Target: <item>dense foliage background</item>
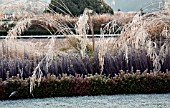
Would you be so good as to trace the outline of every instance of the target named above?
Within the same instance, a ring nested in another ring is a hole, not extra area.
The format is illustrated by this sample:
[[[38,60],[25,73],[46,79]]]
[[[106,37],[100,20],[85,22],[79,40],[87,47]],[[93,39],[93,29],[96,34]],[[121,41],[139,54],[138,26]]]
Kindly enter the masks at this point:
[[[78,16],[83,13],[84,9],[87,8],[94,10],[97,13],[109,13],[113,14],[113,12],[112,8],[108,5],[106,4],[104,0],[52,0],[49,6],[50,6],[50,8],[54,10],[56,12],[66,14],[66,13],[69,14],[67,13],[71,14],[70,13],[75,16]]]

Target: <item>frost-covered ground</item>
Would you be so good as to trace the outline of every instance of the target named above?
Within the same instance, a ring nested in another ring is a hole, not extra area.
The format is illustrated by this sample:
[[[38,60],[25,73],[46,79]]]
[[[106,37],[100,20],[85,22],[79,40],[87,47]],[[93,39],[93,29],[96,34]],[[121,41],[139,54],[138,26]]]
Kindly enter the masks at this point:
[[[122,95],[104,96],[94,96],[87,97],[89,96],[81,97],[64,97],[52,98],[40,99],[36,99],[20,100],[0,101],[0,108],[170,108],[170,94],[151,94],[147,95]]]

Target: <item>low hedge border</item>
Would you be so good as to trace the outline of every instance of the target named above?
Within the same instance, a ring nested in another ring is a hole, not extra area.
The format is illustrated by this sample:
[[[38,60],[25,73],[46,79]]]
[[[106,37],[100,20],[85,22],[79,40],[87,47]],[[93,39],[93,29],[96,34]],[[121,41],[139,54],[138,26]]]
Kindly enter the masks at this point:
[[[52,35],[49,31],[45,30],[29,30],[25,31],[22,35]],[[6,36],[7,35],[7,31],[0,31],[0,36]],[[94,29],[94,34],[100,34],[100,29]],[[90,30],[88,34],[91,34],[91,32]],[[59,34],[58,34],[56,35],[61,35]],[[75,32],[74,30],[73,32]]]
[[[125,94],[140,94],[161,93],[170,93],[170,72],[162,73],[164,72],[153,72],[149,73],[145,72],[141,73],[140,72],[130,73],[126,73],[123,71],[119,73],[121,74],[114,76],[116,77],[111,77],[103,75],[97,75],[99,74],[83,76],[79,75],[73,76],[62,75],[58,77],[54,75],[47,75],[46,77],[42,78],[42,80],[39,86],[37,82],[36,81],[36,86],[33,91],[33,95],[30,94],[30,86],[29,82],[30,82],[29,78],[24,80],[16,77],[12,77],[4,81],[0,80],[0,100],[15,99],[39,98],[56,97],[71,96],[100,95],[104,95]],[[15,95],[9,98],[9,96],[13,91],[17,91]]]

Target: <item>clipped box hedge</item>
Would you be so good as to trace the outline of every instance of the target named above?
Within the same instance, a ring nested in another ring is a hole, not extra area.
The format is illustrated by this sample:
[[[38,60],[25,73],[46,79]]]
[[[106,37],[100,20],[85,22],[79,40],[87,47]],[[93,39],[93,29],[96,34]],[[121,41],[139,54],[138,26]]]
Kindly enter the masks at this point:
[[[36,81],[36,86],[33,91],[33,94],[30,94],[30,86],[29,82],[30,82],[29,78],[24,80],[20,79],[21,78],[14,77],[7,79],[4,81],[0,80],[0,100],[12,99],[16,99],[39,98],[54,97],[71,96],[100,95],[104,95],[125,94],[140,94],[161,93],[170,93],[170,72],[163,73],[161,72],[155,72],[150,73],[144,72],[141,74],[140,72],[132,73],[126,73],[122,71],[119,75],[117,75],[114,77],[107,77],[104,75],[97,75],[99,74],[93,75],[82,76],[80,75],[72,76],[62,75],[58,77],[54,75],[49,75],[43,78],[39,86],[37,82]],[[17,91],[17,93],[13,96],[9,98],[9,96],[13,91]]]

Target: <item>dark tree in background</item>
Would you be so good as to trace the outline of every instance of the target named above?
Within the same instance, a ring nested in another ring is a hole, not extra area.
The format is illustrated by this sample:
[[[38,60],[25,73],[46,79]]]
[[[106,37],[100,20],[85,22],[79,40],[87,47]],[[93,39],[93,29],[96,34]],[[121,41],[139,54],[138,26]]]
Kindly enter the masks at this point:
[[[75,16],[78,16],[83,13],[84,9],[87,8],[91,9],[97,13],[109,13],[113,14],[114,13],[112,8],[108,5],[106,4],[104,0],[51,0],[51,1],[50,5],[49,5],[51,9],[58,13],[67,14],[71,14]]]

